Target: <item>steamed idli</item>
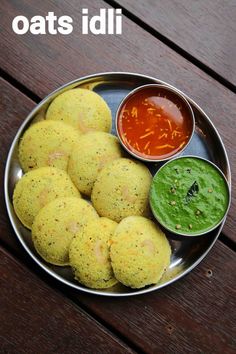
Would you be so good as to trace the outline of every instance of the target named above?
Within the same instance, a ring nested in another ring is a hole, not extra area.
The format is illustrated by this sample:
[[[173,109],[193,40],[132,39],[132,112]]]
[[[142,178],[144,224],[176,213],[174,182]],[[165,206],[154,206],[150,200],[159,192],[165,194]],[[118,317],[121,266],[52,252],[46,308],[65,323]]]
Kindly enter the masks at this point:
[[[102,97],[96,93],[87,89],[76,88],[67,91],[59,95],[53,100],[48,109],[46,115],[46,119],[54,120],[59,121],[63,121],[68,124],[76,128],[82,133],[86,133],[90,131],[99,131],[110,132],[111,128],[112,121],[111,112],[108,106]]]
[[[67,170],[68,160],[74,143],[78,141],[80,135],[79,131],[68,125],[61,122],[49,121],[44,120],[30,126],[25,132],[20,142],[19,149],[19,160],[23,170],[26,172],[30,170],[45,166],[50,166],[59,168],[63,170]]]
[[[75,145],[69,160],[68,168],[68,172],[72,180],[78,189],[83,193],[89,196],[91,195],[92,188],[96,178],[100,170],[108,163],[122,156],[122,151],[118,139],[114,136],[110,134],[102,132],[93,132],[81,136],[80,140]]]
[[[131,216],[122,220],[116,229],[111,240],[110,256],[115,277],[123,284],[132,288],[141,288],[158,282],[161,278],[170,263],[171,249],[168,241],[164,233],[160,230],[158,226],[148,219],[138,216]]]
[[[48,262],[57,265],[63,266],[69,264],[69,246],[74,236],[87,224],[99,218],[94,208],[85,200],[73,197],[68,198],[58,198],[51,202],[41,209],[35,218],[32,227],[32,238],[35,248],[42,258]]]
[[[68,197],[80,197],[80,194],[65,171],[52,167],[43,167],[27,173],[19,180],[15,187],[13,197],[13,204],[16,214],[20,220],[26,227],[30,229],[34,219],[40,209],[53,200],[57,198]]]
[[[92,202],[99,215],[107,217],[117,222],[130,215],[146,215],[148,212],[148,196],[152,177],[150,172],[146,166],[139,162],[124,158],[119,158],[105,166],[100,172],[94,184],[91,197]]]
[[[81,283],[88,287],[97,289],[102,288],[109,288],[117,283],[112,270],[109,253],[110,241],[114,231],[117,227],[117,223],[106,218],[101,218],[97,220],[94,220],[82,229],[72,241],[71,243],[69,252],[70,264],[73,270],[75,278]]]

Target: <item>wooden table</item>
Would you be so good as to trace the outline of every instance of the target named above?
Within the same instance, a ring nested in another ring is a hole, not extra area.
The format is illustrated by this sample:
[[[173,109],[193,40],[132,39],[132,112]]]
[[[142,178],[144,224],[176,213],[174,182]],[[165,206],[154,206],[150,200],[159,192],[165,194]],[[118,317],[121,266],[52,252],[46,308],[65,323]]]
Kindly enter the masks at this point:
[[[3,194],[3,177],[6,158],[14,135],[29,112],[43,97],[62,84],[81,76],[103,71],[131,71],[150,75],[173,84],[195,100],[208,114],[219,131],[225,144],[231,164],[233,188],[236,182],[235,125],[236,113],[236,51],[236,0],[121,0],[117,1],[87,0],[44,1],[28,0],[0,0],[0,66],[1,70],[0,111],[0,176],[1,180],[0,247],[0,353],[129,353],[134,352],[157,353],[236,353],[235,332],[235,284],[236,198],[232,194],[232,205],[222,234],[205,260],[185,278],[166,288],[146,295],[129,298],[108,298],[89,295],[63,286],[48,276],[30,259],[17,240],[7,216]],[[22,14],[29,18],[35,15],[46,15],[48,11],[54,11],[57,16],[72,15],[75,24],[73,33],[67,36],[57,35],[34,36],[30,34],[18,36],[12,32],[11,23],[15,16]],[[78,25],[81,18],[81,9],[88,7],[91,14],[98,14],[99,8],[123,7],[123,35],[107,36],[82,35]]]

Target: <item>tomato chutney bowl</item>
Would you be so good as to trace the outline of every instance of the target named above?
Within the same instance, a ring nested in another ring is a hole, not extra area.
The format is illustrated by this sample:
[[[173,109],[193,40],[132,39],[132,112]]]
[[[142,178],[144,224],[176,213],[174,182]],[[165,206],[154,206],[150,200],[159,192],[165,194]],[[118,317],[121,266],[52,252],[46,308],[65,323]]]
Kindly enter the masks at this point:
[[[194,113],[188,101],[177,89],[165,85],[155,84],[150,84],[138,87],[129,93],[121,102],[116,114],[116,126],[117,134],[123,147],[134,157],[144,161],[157,162],[165,161],[178,155],[183,152],[190,142],[194,133],[195,125]]]

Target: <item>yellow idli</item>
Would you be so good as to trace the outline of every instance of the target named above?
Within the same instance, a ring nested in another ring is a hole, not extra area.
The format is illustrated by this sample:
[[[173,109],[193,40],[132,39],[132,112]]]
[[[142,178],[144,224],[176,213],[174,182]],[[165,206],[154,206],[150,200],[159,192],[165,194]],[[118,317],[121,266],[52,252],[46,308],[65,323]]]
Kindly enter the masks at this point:
[[[110,256],[115,277],[123,284],[132,288],[141,288],[158,282],[161,278],[170,263],[171,249],[168,241],[165,235],[158,227],[158,226],[148,219],[140,216],[131,216],[122,220],[116,229],[111,240]]]
[[[71,125],[79,130],[80,132],[85,133],[89,131],[99,131],[110,132],[111,128],[112,121],[111,112],[108,106],[102,97],[92,91],[86,89],[76,88],[67,91],[61,94],[54,99],[50,105],[47,111],[46,115],[46,119],[63,121],[66,123]]]
[[[96,178],[100,170],[108,163],[122,156],[122,151],[119,143],[117,138],[109,133],[101,132],[93,132],[81,136],[80,140],[75,145],[69,160],[68,168],[68,172],[72,180],[78,189],[83,193],[89,196],[91,195],[92,188]]]
[[[57,198],[68,197],[80,197],[80,194],[65,171],[52,167],[43,167],[27,173],[19,180],[15,187],[13,197],[13,204],[15,212],[20,220],[27,228],[31,228],[34,218],[38,213],[41,208],[51,201]]]
[[[124,218],[131,215],[147,215],[148,209],[148,196],[152,177],[150,172],[146,166],[141,163],[125,158],[119,158],[106,165],[100,172],[94,184],[91,197],[92,202],[99,215],[107,217],[118,222]]]
[[[87,224],[99,218],[94,208],[85,200],[73,197],[67,198],[58,198],[51,202],[41,209],[35,218],[32,227],[32,238],[35,248],[42,258],[48,262],[56,265],[63,266],[69,264],[69,246],[74,236]]]
[[[48,121],[44,120],[34,124],[27,129],[20,142],[19,149],[19,160],[24,172],[41,167],[50,166],[59,168],[63,170],[67,170],[68,160],[74,143],[78,141],[80,135],[79,131],[68,125],[62,122]]]
[[[75,278],[81,283],[88,287],[97,289],[102,288],[107,288],[115,285],[117,281],[114,276],[111,266],[109,254],[110,240],[117,225],[117,223],[106,218],[101,218],[97,220],[94,220],[83,228],[71,242],[69,253],[70,264],[73,270]]]

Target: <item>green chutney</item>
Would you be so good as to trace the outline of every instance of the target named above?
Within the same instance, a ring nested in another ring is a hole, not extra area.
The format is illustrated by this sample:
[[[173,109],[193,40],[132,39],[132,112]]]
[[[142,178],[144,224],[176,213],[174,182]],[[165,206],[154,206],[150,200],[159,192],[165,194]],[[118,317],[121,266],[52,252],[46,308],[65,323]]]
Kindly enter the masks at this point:
[[[154,215],[161,225],[173,232],[182,235],[199,235],[214,229],[223,219],[228,209],[230,197],[228,185],[225,179],[219,170],[212,164],[203,159],[196,157],[181,157],[170,161],[161,168],[154,177],[151,185],[150,196],[150,204]]]

